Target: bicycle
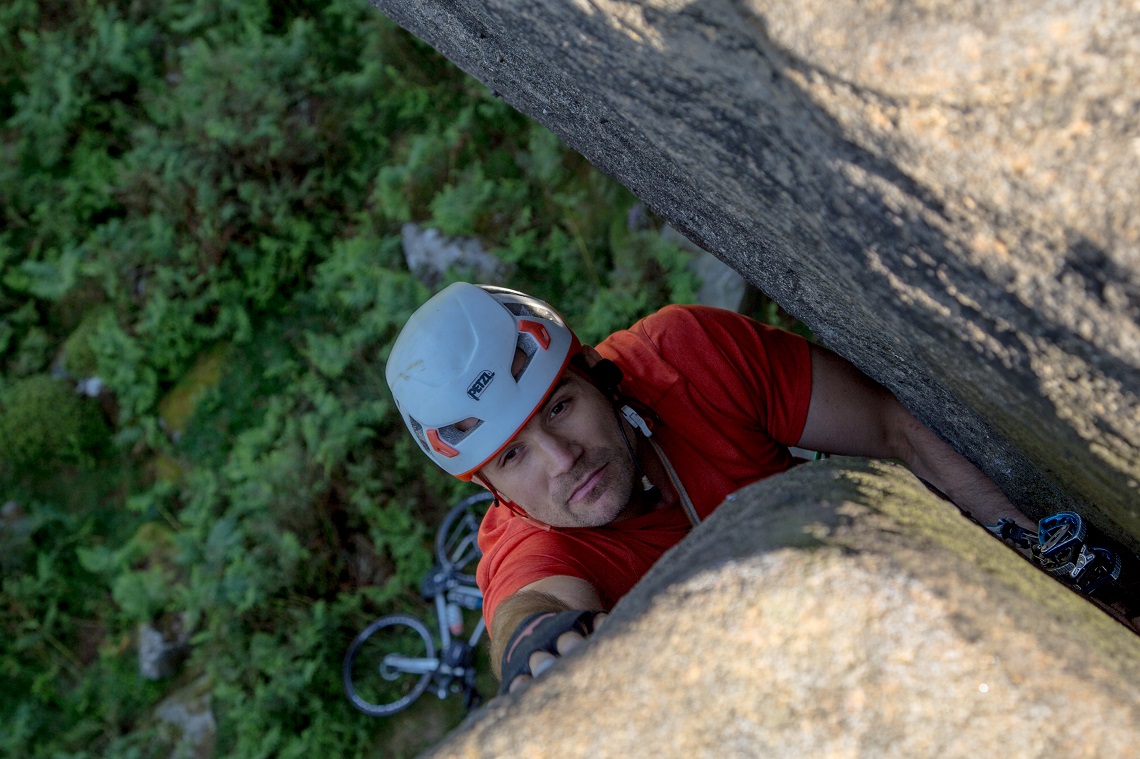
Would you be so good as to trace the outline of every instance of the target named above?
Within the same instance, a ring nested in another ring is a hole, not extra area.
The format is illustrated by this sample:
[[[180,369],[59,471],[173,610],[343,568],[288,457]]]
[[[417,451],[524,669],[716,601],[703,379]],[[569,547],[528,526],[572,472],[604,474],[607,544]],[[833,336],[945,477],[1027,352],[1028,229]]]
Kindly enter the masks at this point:
[[[463,499],[449,511],[437,532],[435,543],[436,564],[421,583],[421,596],[435,604],[436,636],[420,619],[404,614],[385,615],[372,622],[350,643],[342,667],[342,682],[346,695],[355,708],[372,716],[389,716],[407,708],[429,689],[442,700],[452,693],[463,693],[465,707],[469,710],[478,707],[482,699],[476,687],[475,649],[485,632],[485,621],[481,616],[470,636],[464,639],[463,610],[482,610],[483,596],[475,582],[474,569],[481,555],[477,540],[479,523],[493,497],[490,493],[480,493]]]

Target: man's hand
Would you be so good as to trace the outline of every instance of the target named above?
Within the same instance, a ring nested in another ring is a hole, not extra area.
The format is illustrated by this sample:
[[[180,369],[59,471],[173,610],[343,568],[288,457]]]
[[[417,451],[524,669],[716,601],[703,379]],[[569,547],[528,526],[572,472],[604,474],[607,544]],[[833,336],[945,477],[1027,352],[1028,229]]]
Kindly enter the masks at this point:
[[[565,655],[582,644],[587,636],[595,631],[607,615],[603,612],[569,610],[561,612],[539,612],[526,619],[507,643],[502,662],[502,685],[500,693],[514,692],[541,675],[560,657]]]
[[[547,669],[554,660],[580,644],[584,636],[581,629],[571,631],[568,627],[542,647],[531,647],[522,661],[523,667],[508,681],[499,665],[508,659],[507,650],[510,643],[523,640],[519,635],[536,616],[544,614],[552,615],[572,611],[581,612],[588,609],[603,609],[604,605],[594,587],[587,581],[572,576],[552,576],[526,586],[499,604],[494,614],[491,632],[491,660],[495,673],[504,684],[503,692],[513,688],[513,680],[519,680],[518,687]]]

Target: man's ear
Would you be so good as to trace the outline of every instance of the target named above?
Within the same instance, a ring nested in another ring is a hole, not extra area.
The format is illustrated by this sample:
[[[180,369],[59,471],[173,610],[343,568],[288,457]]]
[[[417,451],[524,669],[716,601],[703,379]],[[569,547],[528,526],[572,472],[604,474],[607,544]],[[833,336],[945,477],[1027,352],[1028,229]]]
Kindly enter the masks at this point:
[[[582,350],[582,355],[588,368],[592,368],[598,364],[603,359],[591,345],[583,345]]]
[[[581,358],[585,366],[585,373],[589,375],[590,381],[608,398],[612,399],[618,395],[618,387],[623,378],[622,370],[613,362],[604,358],[591,346],[582,346]]]

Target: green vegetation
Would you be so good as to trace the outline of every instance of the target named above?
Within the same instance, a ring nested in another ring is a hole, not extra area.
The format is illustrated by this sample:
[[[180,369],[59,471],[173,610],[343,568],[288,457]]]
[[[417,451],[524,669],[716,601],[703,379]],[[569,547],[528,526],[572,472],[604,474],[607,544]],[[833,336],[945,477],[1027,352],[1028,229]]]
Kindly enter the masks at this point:
[[[462,486],[429,468],[400,425],[383,381],[383,360],[400,324],[430,293],[405,266],[398,234],[407,221],[478,240],[511,268],[505,283],[551,299],[591,341],[668,302],[690,300],[695,284],[684,268],[686,257],[651,228],[631,231],[626,220],[635,198],[360,0],[114,0],[10,0],[0,8],[0,308],[0,663],[0,755],[34,757],[169,756],[168,729],[156,715],[160,702],[178,691],[208,697],[217,722],[217,756],[346,756],[413,753],[460,716],[416,707],[414,729],[354,713],[339,690],[339,661],[351,637],[373,617],[396,609],[422,613],[415,586],[431,561],[431,531]],[[140,678],[135,640],[141,623],[184,631],[191,645],[189,659],[167,680]],[[75,381],[93,373],[107,385],[98,402],[69,392]]]
[[[38,375],[16,381],[0,398],[0,440],[5,441],[0,453],[0,466],[17,471],[40,470],[64,463],[88,462],[105,446],[106,426],[97,408],[77,395],[70,383],[58,381],[47,375]]]

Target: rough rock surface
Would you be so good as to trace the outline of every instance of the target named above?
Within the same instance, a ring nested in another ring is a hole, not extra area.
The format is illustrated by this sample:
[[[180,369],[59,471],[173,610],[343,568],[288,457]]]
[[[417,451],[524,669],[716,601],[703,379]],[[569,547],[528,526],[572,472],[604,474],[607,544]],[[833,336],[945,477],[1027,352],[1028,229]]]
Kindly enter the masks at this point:
[[[833,458],[757,484],[735,495],[666,557],[621,601],[599,634],[522,693],[494,700],[430,755],[437,757],[754,757],[1103,757],[1132,755],[1140,742],[1140,640],[985,534],[896,465]]]
[[[1140,17],[1135,0],[890,1],[760,0],[372,0],[374,4],[623,183],[683,234],[730,265],[809,326],[824,342],[894,391],[915,413],[978,464],[1034,517],[1071,505],[1136,552],[1140,545]],[[598,637],[525,693],[491,703],[436,753],[449,756],[1126,756],[1140,743],[1140,639],[991,539],[897,469],[848,461],[806,466],[743,491],[669,555],[621,602]]]
[[[811,327],[823,341],[893,390],[916,414],[982,467],[1034,517],[1074,503],[1093,523],[1135,549],[1140,548],[1140,159],[1140,14],[1134,0],[1015,0],[999,4],[957,0],[858,2],[854,0],[488,0],[458,4],[441,0],[373,0],[374,4],[626,185],[676,228],[725,261]]]
[[[710,253],[700,248],[667,225],[662,230],[662,238],[676,243],[694,255],[688,266],[701,281],[696,297],[696,303],[740,312],[748,289],[748,284],[738,272]]]
[[[158,742],[150,747],[155,752],[151,755],[158,756],[161,748],[170,747],[169,759],[209,759],[214,756],[217,742],[217,725],[213,712],[209,680],[204,678],[179,689],[161,702],[154,713],[158,723]]]

